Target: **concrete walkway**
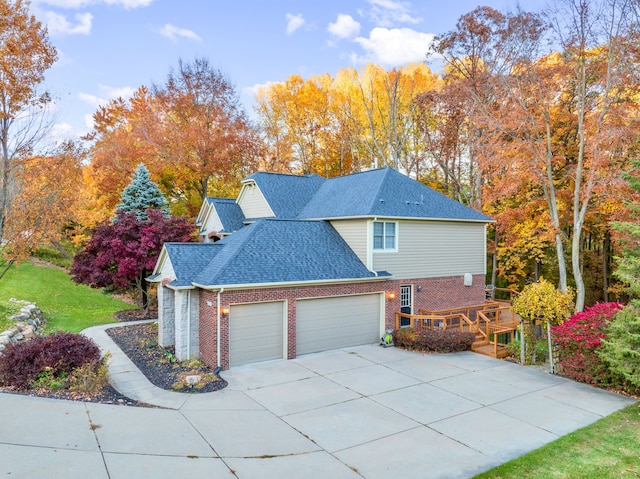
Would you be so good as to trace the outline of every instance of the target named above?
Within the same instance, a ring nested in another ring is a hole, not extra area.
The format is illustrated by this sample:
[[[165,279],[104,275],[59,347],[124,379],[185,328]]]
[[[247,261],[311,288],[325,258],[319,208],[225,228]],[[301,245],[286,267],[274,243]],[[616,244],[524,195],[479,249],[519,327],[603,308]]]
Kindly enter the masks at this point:
[[[84,331],[112,354],[111,376],[114,386],[127,396],[168,409],[115,406],[0,394],[0,476],[16,478],[41,477],[91,479],[234,478],[246,479],[293,478],[467,478],[543,445],[630,404],[632,400],[541,372],[468,352],[445,355],[424,355],[378,346],[365,346],[304,356],[293,361],[277,361],[234,368],[221,374],[230,385],[222,391],[198,395],[171,393],[152,386],[104,332],[105,326]]]

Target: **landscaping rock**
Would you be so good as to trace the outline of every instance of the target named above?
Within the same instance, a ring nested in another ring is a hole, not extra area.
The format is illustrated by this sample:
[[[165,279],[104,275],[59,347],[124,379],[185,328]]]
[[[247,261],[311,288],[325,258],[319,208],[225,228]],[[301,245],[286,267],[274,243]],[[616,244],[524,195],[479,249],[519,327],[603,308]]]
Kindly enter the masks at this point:
[[[0,354],[5,348],[7,344],[24,341],[43,334],[46,323],[46,319],[43,312],[35,303],[31,303],[27,301],[12,298],[8,301],[14,303],[21,305],[22,307],[18,313],[8,318],[16,322],[15,326],[6,331],[0,331]]]

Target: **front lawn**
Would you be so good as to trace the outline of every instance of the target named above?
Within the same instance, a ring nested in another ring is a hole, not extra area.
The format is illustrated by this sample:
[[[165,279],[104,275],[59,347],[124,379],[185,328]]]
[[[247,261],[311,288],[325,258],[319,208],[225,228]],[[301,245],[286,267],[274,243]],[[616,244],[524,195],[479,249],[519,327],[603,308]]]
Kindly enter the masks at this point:
[[[132,305],[84,285],[76,285],[67,273],[58,269],[34,265],[28,262],[24,262],[17,266],[13,266],[0,281],[0,303],[3,307],[7,307],[9,298],[14,298],[34,302],[42,309],[48,321],[47,331],[59,331],[78,332],[88,327],[114,322],[113,313],[120,310],[134,308]]]
[[[640,478],[640,402],[624,409],[542,447],[475,477],[474,479],[511,479],[532,478],[547,479],[552,478],[573,479],[584,478],[605,479]]]

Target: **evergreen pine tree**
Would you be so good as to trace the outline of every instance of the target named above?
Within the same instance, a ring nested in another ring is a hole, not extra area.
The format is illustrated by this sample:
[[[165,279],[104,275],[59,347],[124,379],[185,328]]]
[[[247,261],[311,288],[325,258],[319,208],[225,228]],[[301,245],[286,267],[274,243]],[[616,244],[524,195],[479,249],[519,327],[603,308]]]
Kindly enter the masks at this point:
[[[168,203],[164,196],[157,185],[151,181],[149,172],[144,164],[139,164],[131,181],[124,189],[121,198],[121,203],[117,205],[117,212],[135,212],[139,220],[144,221],[148,220],[146,210],[151,209],[161,210],[164,213],[165,217],[169,215]]]
[[[618,267],[614,274],[619,279],[629,284],[628,292],[632,300],[624,309],[616,314],[606,331],[606,338],[602,342],[602,347],[598,354],[607,363],[609,370],[625,379],[627,384],[626,389],[633,394],[640,392],[640,298],[640,253],[640,225],[638,221],[640,217],[640,203],[636,201],[628,203],[633,221],[615,222],[612,227],[621,234],[622,255],[616,258],[618,262]],[[622,175],[634,191],[640,193],[640,176],[626,173]],[[640,160],[632,160],[632,164],[636,168],[640,167]]]
[[[627,206],[629,207],[632,221],[618,222],[614,222],[612,227],[621,234],[622,255],[616,258],[618,265],[617,269],[613,274],[622,281],[629,284],[628,291],[632,298],[640,298],[640,204],[636,202],[629,202]],[[623,177],[634,191],[640,194],[640,176],[624,173]],[[640,160],[631,160],[631,162],[635,168],[640,168]]]

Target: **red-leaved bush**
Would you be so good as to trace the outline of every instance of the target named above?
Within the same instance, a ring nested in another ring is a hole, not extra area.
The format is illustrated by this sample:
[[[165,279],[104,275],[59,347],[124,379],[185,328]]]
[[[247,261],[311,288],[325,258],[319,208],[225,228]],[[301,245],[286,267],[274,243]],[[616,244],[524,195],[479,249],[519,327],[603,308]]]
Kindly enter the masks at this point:
[[[453,330],[420,330],[418,331],[413,328],[403,328],[393,332],[394,345],[415,351],[441,353],[458,352],[468,350],[475,340],[475,335],[472,333]]]
[[[94,340],[78,334],[63,332],[59,332],[44,336],[37,337],[27,341],[8,345],[0,357],[0,386],[13,386],[20,390],[27,390],[41,372],[49,371],[52,376],[57,377],[64,373],[71,373],[75,368],[92,363],[97,363],[100,359],[100,351]]]
[[[559,349],[559,363],[562,374],[578,381],[590,384],[599,385],[611,384],[615,379],[596,352],[601,347],[601,341],[605,336],[606,325],[613,319],[615,314],[623,308],[622,304],[615,302],[598,303],[582,312],[574,314],[566,321],[560,325],[552,327],[552,336]]]

